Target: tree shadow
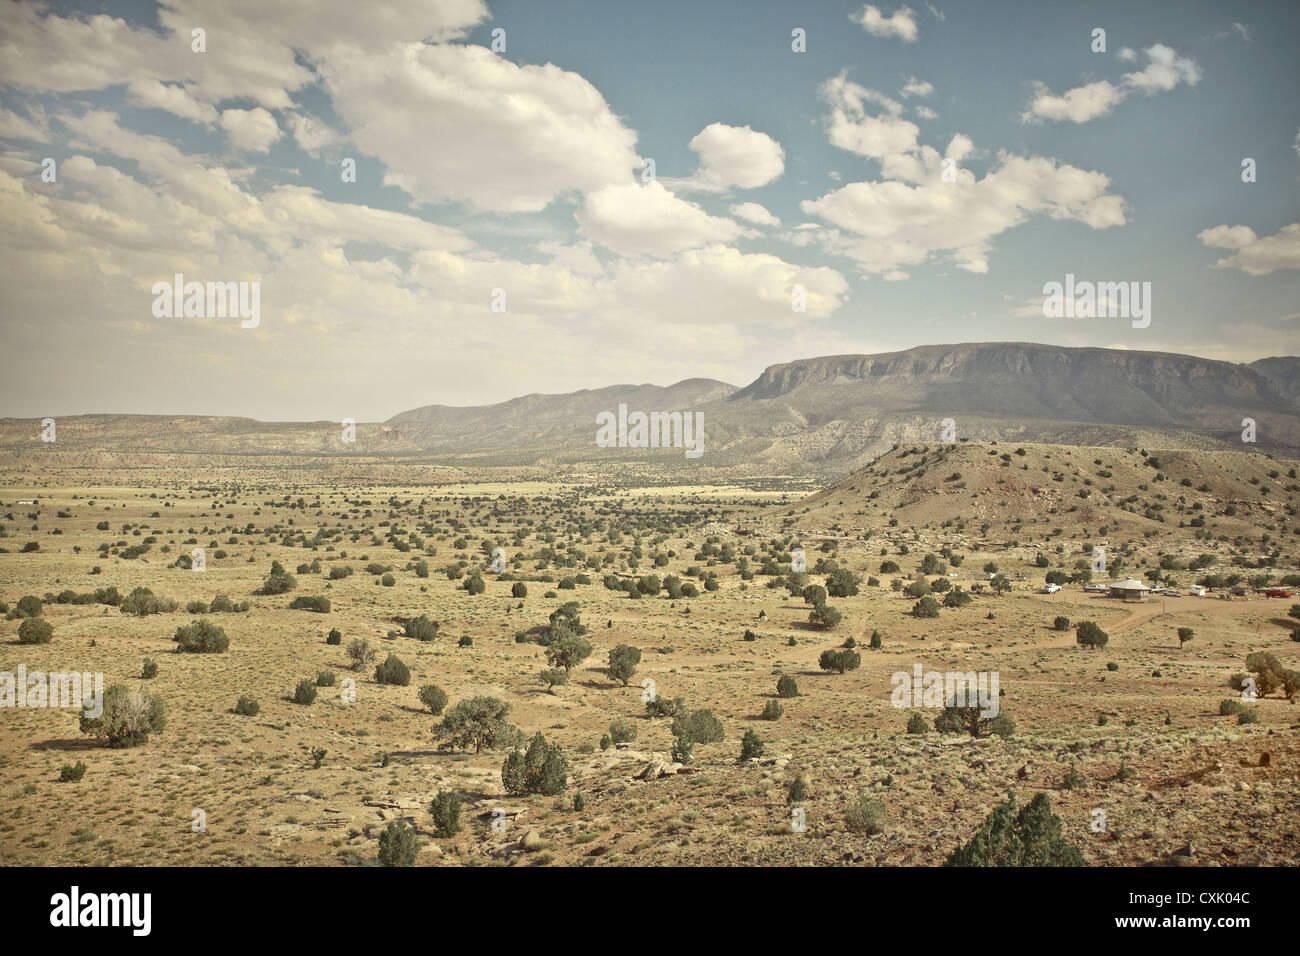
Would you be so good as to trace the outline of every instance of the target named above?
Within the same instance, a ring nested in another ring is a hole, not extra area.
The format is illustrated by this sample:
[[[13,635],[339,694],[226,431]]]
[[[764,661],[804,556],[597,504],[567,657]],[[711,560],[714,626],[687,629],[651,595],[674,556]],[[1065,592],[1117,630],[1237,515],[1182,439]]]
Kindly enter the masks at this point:
[[[80,752],[104,749],[112,749],[106,744],[94,738],[74,738],[70,739],[50,739],[29,744],[29,749],[43,751],[55,750],[60,751]]]

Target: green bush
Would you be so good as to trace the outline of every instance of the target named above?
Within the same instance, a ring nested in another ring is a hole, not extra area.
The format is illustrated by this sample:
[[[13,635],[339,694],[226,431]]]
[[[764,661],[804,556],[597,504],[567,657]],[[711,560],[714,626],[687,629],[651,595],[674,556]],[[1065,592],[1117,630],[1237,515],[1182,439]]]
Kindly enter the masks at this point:
[[[326,641],[327,645],[332,645],[336,646],[341,645],[342,633],[337,629],[331,629],[328,634]]]
[[[784,714],[784,707],[775,700],[769,700],[765,705],[762,714],[762,719],[772,721],[779,719]]]
[[[1063,838],[1061,819],[1051,811],[1050,799],[1040,791],[1030,803],[1018,812],[1015,796],[1010,794],[1007,801],[995,807],[969,842],[949,855],[944,866],[967,867],[1080,867],[1084,865],[1082,853]]]
[[[791,676],[787,674],[782,674],[778,680],[776,692],[779,698],[791,698],[800,696],[796,680]]]
[[[787,784],[787,803],[792,805],[806,801],[808,798],[808,788],[806,779],[801,775],[797,776]]]
[[[526,598],[528,593],[526,585],[522,582],[516,582],[512,585],[511,594],[512,598]]]
[[[874,836],[884,830],[885,811],[883,805],[872,797],[865,791],[860,791],[857,796],[849,805],[845,812],[845,827],[850,832]]]
[[[505,720],[510,710],[510,705],[494,697],[479,696],[457,702],[444,716],[443,720],[436,732],[437,736],[451,746],[463,749],[473,748],[476,754],[481,752],[484,747],[492,749],[499,743],[510,745],[516,735],[516,729]]]
[[[614,744],[630,742],[636,739],[638,732],[636,725],[631,721],[624,718],[618,718],[612,722],[609,728],[609,736]]]
[[[1076,641],[1079,646],[1091,648],[1103,647],[1108,643],[1109,635],[1093,621],[1086,621],[1076,625]]]
[[[914,617],[919,618],[935,618],[939,617],[939,606],[933,597],[927,596],[922,598],[914,604],[911,612]]]
[[[460,818],[462,802],[458,793],[449,790],[439,792],[432,801],[430,810],[433,821],[435,833],[438,837],[445,838],[453,836],[459,832],[461,828]]]
[[[330,687],[335,686],[336,680],[336,675],[331,671],[319,671],[315,682],[317,687]]]
[[[173,640],[177,642],[177,651],[183,653],[223,653],[228,649],[229,639],[222,628],[213,624],[206,619],[201,619],[177,628]]]
[[[147,680],[152,679],[156,677],[158,672],[158,665],[154,660],[147,658],[143,661],[141,678]]]
[[[618,681],[625,687],[629,684],[641,660],[642,652],[638,647],[621,644],[610,650],[608,660],[608,672],[610,677]]]
[[[289,610],[305,610],[317,613],[330,613],[331,603],[329,598],[303,595],[296,598],[289,604]]]
[[[846,649],[840,650],[830,649],[822,652],[819,658],[819,666],[826,671],[835,671],[840,674],[850,670],[856,670],[860,665],[860,655],[855,651]]]
[[[81,780],[87,770],[87,766],[82,761],[78,760],[75,764],[70,765],[66,764],[62,765],[60,772],[60,782],[76,782]]]
[[[427,643],[433,642],[437,638],[440,626],[437,622],[430,620],[427,616],[422,614],[409,620],[404,627],[405,636]]]
[[[531,740],[526,752],[515,749],[506,757],[501,770],[502,784],[510,795],[524,795],[538,793],[549,796],[558,795],[566,790],[568,765],[562,750],[558,745],[548,743],[539,731]]]
[[[53,635],[53,628],[46,620],[40,617],[29,617],[22,620],[18,632],[18,643],[26,645],[38,645],[51,643]]]
[[[929,732],[930,727],[924,716],[919,712],[913,712],[910,716],[906,729],[906,733],[914,735],[922,735]]]
[[[404,821],[391,821],[379,837],[378,856],[381,865],[392,867],[404,867],[413,865],[418,853],[418,849],[414,830]]]
[[[143,688],[133,690],[119,683],[106,689],[103,696],[101,716],[93,718],[83,716],[79,719],[81,733],[96,737],[112,747],[129,747],[145,743],[150,735],[162,731],[166,723],[166,709],[162,699]]]
[[[395,655],[390,653],[386,659],[376,668],[374,678],[378,683],[401,686],[409,686],[410,678],[410,669]]]
[[[260,712],[260,707],[257,700],[247,695],[241,695],[238,699],[234,709],[237,715],[246,716],[255,716]]]
[[[308,705],[312,704],[315,700],[317,696],[317,689],[314,683],[311,679],[303,678],[297,685],[293,697],[294,702],[299,704]]]
[[[748,728],[743,735],[741,751],[739,757],[739,762],[744,763],[751,759],[760,758],[764,752],[764,747],[761,740],[754,730]]]
[[[418,693],[418,698],[425,707],[434,715],[441,715],[448,701],[448,694],[435,684],[428,684],[421,687]]]
[[[1062,616],[1058,616],[1054,618],[1053,629],[1057,631],[1066,631],[1070,626],[1070,621],[1068,617]]]

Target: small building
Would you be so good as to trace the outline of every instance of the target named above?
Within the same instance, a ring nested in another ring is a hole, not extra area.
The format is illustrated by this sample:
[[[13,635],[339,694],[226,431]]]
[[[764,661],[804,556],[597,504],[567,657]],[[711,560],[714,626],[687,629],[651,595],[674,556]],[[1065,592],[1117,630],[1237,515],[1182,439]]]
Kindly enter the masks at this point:
[[[1206,587],[1199,585],[1190,585],[1187,592],[1192,596],[1197,597],[1204,597],[1206,593]]]
[[[1117,597],[1127,601],[1142,601],[1152,588],[1135,579],[1129,578],[1122,581],[1113,583],[1109,587],[1108,593],[1110,597]]]

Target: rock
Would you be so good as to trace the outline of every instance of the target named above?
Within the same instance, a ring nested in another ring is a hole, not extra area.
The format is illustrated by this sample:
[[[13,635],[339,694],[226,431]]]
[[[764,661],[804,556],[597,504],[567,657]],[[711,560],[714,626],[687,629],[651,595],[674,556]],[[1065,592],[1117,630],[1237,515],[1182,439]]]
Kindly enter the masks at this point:
[[[519,842],[519,847],[525,852],[536,852],[544,848],[544,842],[536,830],[530,829],[524,835]]]
[[[1182,847],[1174,851],[1172,855],[1177,856],[1184,856],[1189,857],[1195,855],[1195,849],[1191,844],[1187,844]]]
[[[663,774],[666,765],[661,761],[651,761],[642,771],[637,778],[647,781],[655,780]]]

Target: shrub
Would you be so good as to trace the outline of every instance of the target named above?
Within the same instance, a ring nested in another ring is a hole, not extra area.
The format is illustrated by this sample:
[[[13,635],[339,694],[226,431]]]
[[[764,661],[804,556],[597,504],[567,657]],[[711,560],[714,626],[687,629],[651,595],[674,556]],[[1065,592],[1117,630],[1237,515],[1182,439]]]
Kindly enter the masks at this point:
[[[763,720],[773,721],[778,719],[784,714],[784,707],[775,700],[768,700],[761,715]]]
[[[82,733],[96,737],[113,747],[130,747],[147,742],[149,735],[163,730],[166,722],[166,709],[162,700],[143,688],[133,690],[119,684],[106,688],[102,702],[102,714],[96,718],[80,717],[80,729]]]
[[[462,802],[458,793],[449,790],[438,792],[431,804],[430,810],[433,821],[435,833],[438,837],[445,838],[453,836],[461,830],[460,818]]]
[[[1243,710],[1237,714],[1237,722],[1239,725],[1256,724],[1260,722],[1259,712],[1258,708],[1243,708]]]
[[[850,670],[856,670],[860,665],[860,656],[857,652],[848,649],[838,650],[831,649],[822,652],[819,659],[819,666],[824,670],[829,671],[833,670],[840,674]]]
[[[482,594],[485,590],[485,582],[477,571],[466,578],[463,587],[466,592],[472,595]]]
[[[311,679],[303,678],[297,685],[293,697],[294,702],[299,704],[308,705],[312,704],[315,700],[317,696],[317,689],[314,683]]]
[[[329,599],[324,597],[316,597],[303,595],[296,598],[289,604],[289,609],[294,610],[305,610],[318,613],[329,613],[331,608],[331,603]]]
[[[327,645],[340,645],[342,636],[341,632],[337,629],[331,629],[328,634],[326,640]]]
[[[512,598],[527,598],[527,586],[522,582],[516,582],[512,585],[511,594]]]
[[[60,782],[76,782],[82,779],[88,767],[82,761],[78,760],[75,764],[70,765],[66,764],[62,765],[60,772]]]
[[[647,715],[651,717],[673,717],[685,710],[684,701],[680,698],[666,698],[658,696],[646,702]]]
[[[609,728],[609,736],[614,744],[629,742],[636,739],[638,732],[636,725],[625,718],[618,718],[612,722]]]
[[[633,646],[620,644],[609,652],[608,672],[611,677],[620,682],[626,687],[634,675],[641,658],[641,650]]]
[[[674,750],[674,760],[684,763],[689,761],[692,749],[695,745],[718,742],[724,739],[724,730],[722,724],[708,708],[697,710],[687,710],[675,717],[671,726],[671,731],[675,739]]]
[[[255,716],[260,712],[260,707],[257,701],[249,695],[241,695],[238,699],[234,709],[237,715],[246,716]]]
[[[395,655],[390,653],[386,659],[376,669],[374,678],[378,683],[402,686],[407,686],[410,681],[410,669]]]
[[[503,786],[510,795],[524,795],[536,793],[551,796],[562,794],[567,787],[567,761],[559,745],[548,744],[543,735],[538,731],[531,740],[526,752],[515,749],[504,759],[501,772]]]
[[[158,599],[148,588],[138,587],[133,590],[127,598],[123,599],[119,606],[122,612],[128,614],[136,616],[144,616],[159,613],[164,610],[174,609],[174,602]]]
[[[28,645],[48,644],[52,641],[53,633],[53,628],[46,620],[40,617],[29,617],[22,620],[18,633],[18,643]]]
[[[261,592],[265,595],[275,595],[284,593],[295,588],[297,584],[296,579],[283,568],[279,561],[273,561],[270,574],[264,580]]]
[[[878,649],[882,647],[882,639],[878,630],[873,630],[869,644],[870,649]]]
[[[849,832],[873,835],[883,831],[885,814],[883,805],[872,797],[865,791],[860,791],[855,799],[849,805],[845,812],[845,827]]]
[[[758,735],[751,729],[747,729],[743,735],[741,750],[738,761],[742,763],[762,756],[764,752],[764,746]]]
[[[913,712],[909,718],[906,730],[907,734],[918,735],[929,733],[930,727],[924,716],[919,712]]]
[[[336,675],[331,671],[319,671],[315,682],[317,687],[331,687],[336,685]]]
[[[223,653],[228,649],[229,639],[222,628],[205,619],[200,619],[188,625],[178,627],[173,639],[178,642],[177,651],[181,653]]]
[[[799,696],[799,693],[796,680],[791,676],[787,674],[782,674],[778,680],[776,691],[779,698],[791,698]]]
[[[541,683],[545,684],[549,693],[553,693],[554,686],[560,685],[564,685],[568,683],[568,673],[561,668],[547,668],[538,673],[538,679]]]
[[[378,857],[382,865],[392,867],[404,867],[414,865],[418,852],[415,833],[411,826],[404,821],[390,821],[379,838]]]
[[[1076,625],[1076,641],[1079,646],[1091,648],[1103,647],[1108,643],[1109,635],[1093,621],[1086,621]]]
[[[355,670],[360,670],[376,657],[376,653],[366,638],[357,638],[350,643],[346,652]]]
[[[451,746],[466,749],[473,747],[476,754],[481,752],[483,748],[493,749],[497,743],[507,743],[512,742],[514,728],[506,720],[510,707],[498,698],[480,696],[457,702],[446,714],[436,734]]]
[[[425,707],[434,715],[441,715],[448,701],[448,696],[441,688],[434,684],[428,684],[421,687],[418,693],[418,698]]]
[[[31,617],[37,617],[41,615],[43,610],[41,601],[38,597],[31,595],[25,595],[16,602],[15,609],[15,616],[20,618]]]
[[[808,788],[806,779],[800,774],[787,784],[787,803],[793,805],[808,800]]]
[[[841,612],[830,606],[823,604],[814,608],[809,616],[809,623],[821,630],[833,629],[843,620]]]
[[[978,703],[970,705],[946,706],[936,719],[934,727],[937,732],[948,734],[966,732],[977,739],[995,734],[1004,738],[1010,737],[1014,732],[1014,723],[1004,712],[988,718],[984,716],[981,708]]]
[[[156,677],[158,672],[158,665],[154,660],[147,658],[143,661],[141,678],[147,680],[152,679]]]
[[[1051,811],[1050,799],[1040,791],[1029,804],[1018,812],[1014,793],[992,811],[969,842],[949,855],[944,866],[965,867],[1079,867],[1085,865],[1082,853],[1063,838],[1061,819]]]
[[[1053,629],[1057,631],[1066,631],[1070,626],[1070,621],[1068,617],[1062,616],[1058,616],[1054,618]]]
[[[1194,629],[1187,627],[1179,627],[1177,632],[1180,648],[1188,642],[1192,640],[1194,636]]]
[[[926,596],[914,604],[911,612],[914,617],[919,618],[937,618],[939,615],[939,605],[932,597]]]

